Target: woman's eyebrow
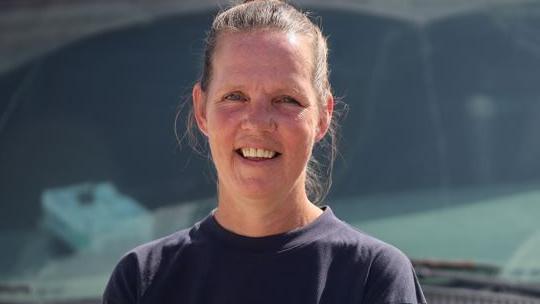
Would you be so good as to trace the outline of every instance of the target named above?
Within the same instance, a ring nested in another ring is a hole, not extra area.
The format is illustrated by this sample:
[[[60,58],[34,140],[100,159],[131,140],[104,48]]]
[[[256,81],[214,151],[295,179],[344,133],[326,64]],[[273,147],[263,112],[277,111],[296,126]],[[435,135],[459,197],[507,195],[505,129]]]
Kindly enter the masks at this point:
[[[306,97],[305,91],[300,86],[293,84],[289,82],[279,86],[275,88],[271,88],[267,90],[263,90],[268,94],[273,95],[292,95],[302,97]],[[225,83],[217,89],[217,94],[224,94],[230,92],[239,91],[247,93],[252,89],[248,86],[243,84],[233,83]]]

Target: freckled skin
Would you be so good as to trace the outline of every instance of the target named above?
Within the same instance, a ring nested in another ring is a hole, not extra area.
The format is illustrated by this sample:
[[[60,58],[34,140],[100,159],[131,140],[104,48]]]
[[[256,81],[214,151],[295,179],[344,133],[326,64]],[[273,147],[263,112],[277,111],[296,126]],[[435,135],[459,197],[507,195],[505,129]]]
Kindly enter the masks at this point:
[[[305,190],[306,167],[315,142],[325,135],[331,111],[320,105],[311,79],[312,69],[310,39],[300,35],[264,30],[246,33],[229,33],[220,35],[212,64],[212,80],[204,93],[197,84],[193,92],[196,118],[201,131],[207,135],[213,160],[218,173],[219,205],[218,210],[226,208],[238,210],[247,204],[254,206],[263,206],[269,210],[285,212],[300,209],[309,203]],[[279,152],[280,156],[274,159],[255,162],[240,157],[235,150],[244,147],[262,148]]]

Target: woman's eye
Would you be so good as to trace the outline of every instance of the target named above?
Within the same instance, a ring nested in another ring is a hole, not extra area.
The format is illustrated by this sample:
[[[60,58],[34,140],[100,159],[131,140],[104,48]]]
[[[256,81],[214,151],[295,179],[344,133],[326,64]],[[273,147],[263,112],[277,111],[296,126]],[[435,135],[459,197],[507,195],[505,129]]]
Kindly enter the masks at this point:
[[[242,94],[238,93],[232,93],[227,95],[226,95],[224,99],[232,101],[243,101],[247,99]]]
[[[279,102],[287,104],[298,105],[300,106],[301,104],[297,100],[293,98],[288,96],[285,96],[280,98],[279,97],[278,102]]]

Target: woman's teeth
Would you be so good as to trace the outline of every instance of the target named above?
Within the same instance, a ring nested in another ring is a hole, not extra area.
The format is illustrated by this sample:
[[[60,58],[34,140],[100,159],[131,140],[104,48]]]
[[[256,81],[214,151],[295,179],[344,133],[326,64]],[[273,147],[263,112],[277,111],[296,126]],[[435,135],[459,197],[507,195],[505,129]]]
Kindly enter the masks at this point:
[[[268,150],[255,148],[242,148],[241,151],[242,156],[246,158],[268,158],[268,159],[272,158],[277,154],[275,153],[277,152]]]

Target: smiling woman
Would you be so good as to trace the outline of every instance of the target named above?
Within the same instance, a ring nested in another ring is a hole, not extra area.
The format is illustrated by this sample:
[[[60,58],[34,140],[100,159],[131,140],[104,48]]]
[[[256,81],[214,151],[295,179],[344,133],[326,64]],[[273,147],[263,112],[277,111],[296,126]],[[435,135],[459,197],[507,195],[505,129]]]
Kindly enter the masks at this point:
[[[249,33],[223,33],[214,55],[212,80],[204,92],[198,84],[194,89],[195,113],[200,130],[208,136],[212,157],[218,173],[219,193],[219,207],[215,214],[217,220],[232,231],[245,235],[260,236],[285,232],[311,221],[320,215],[321,210],[309,202],[306,192],[306,168],[314,143],[322,138],[326,132],[332,112],[333,100],[329,94],[324,107],[318,104],[318,99],[311,80],[311,62],[309,44],[309,38],[273,30],[256,30]],[[299,208],[306,209],[306,219],[292,221],[289,215]],[[273,158],[261,158],[265,153],[274,154]]]
[[[218,206],[210,215],[190,228],[136,248],[124,256],[114,270],[104,295],[105,303],[426,303],[409,260],[397,249],[358,231],[336,218],[329,207],[320,207],[315,204],[323,197],[312,194],[314,179],[309,176],[313,147],[332,131],[334,101],[328,80],[326,41],[320,31],[306,15],[284,2],[272,0],[244,2],[220,13],[215,19],[207,41],[205,64],[201,79],[193,88],[193,116],[200,131],[208,141],[218,178]]]

